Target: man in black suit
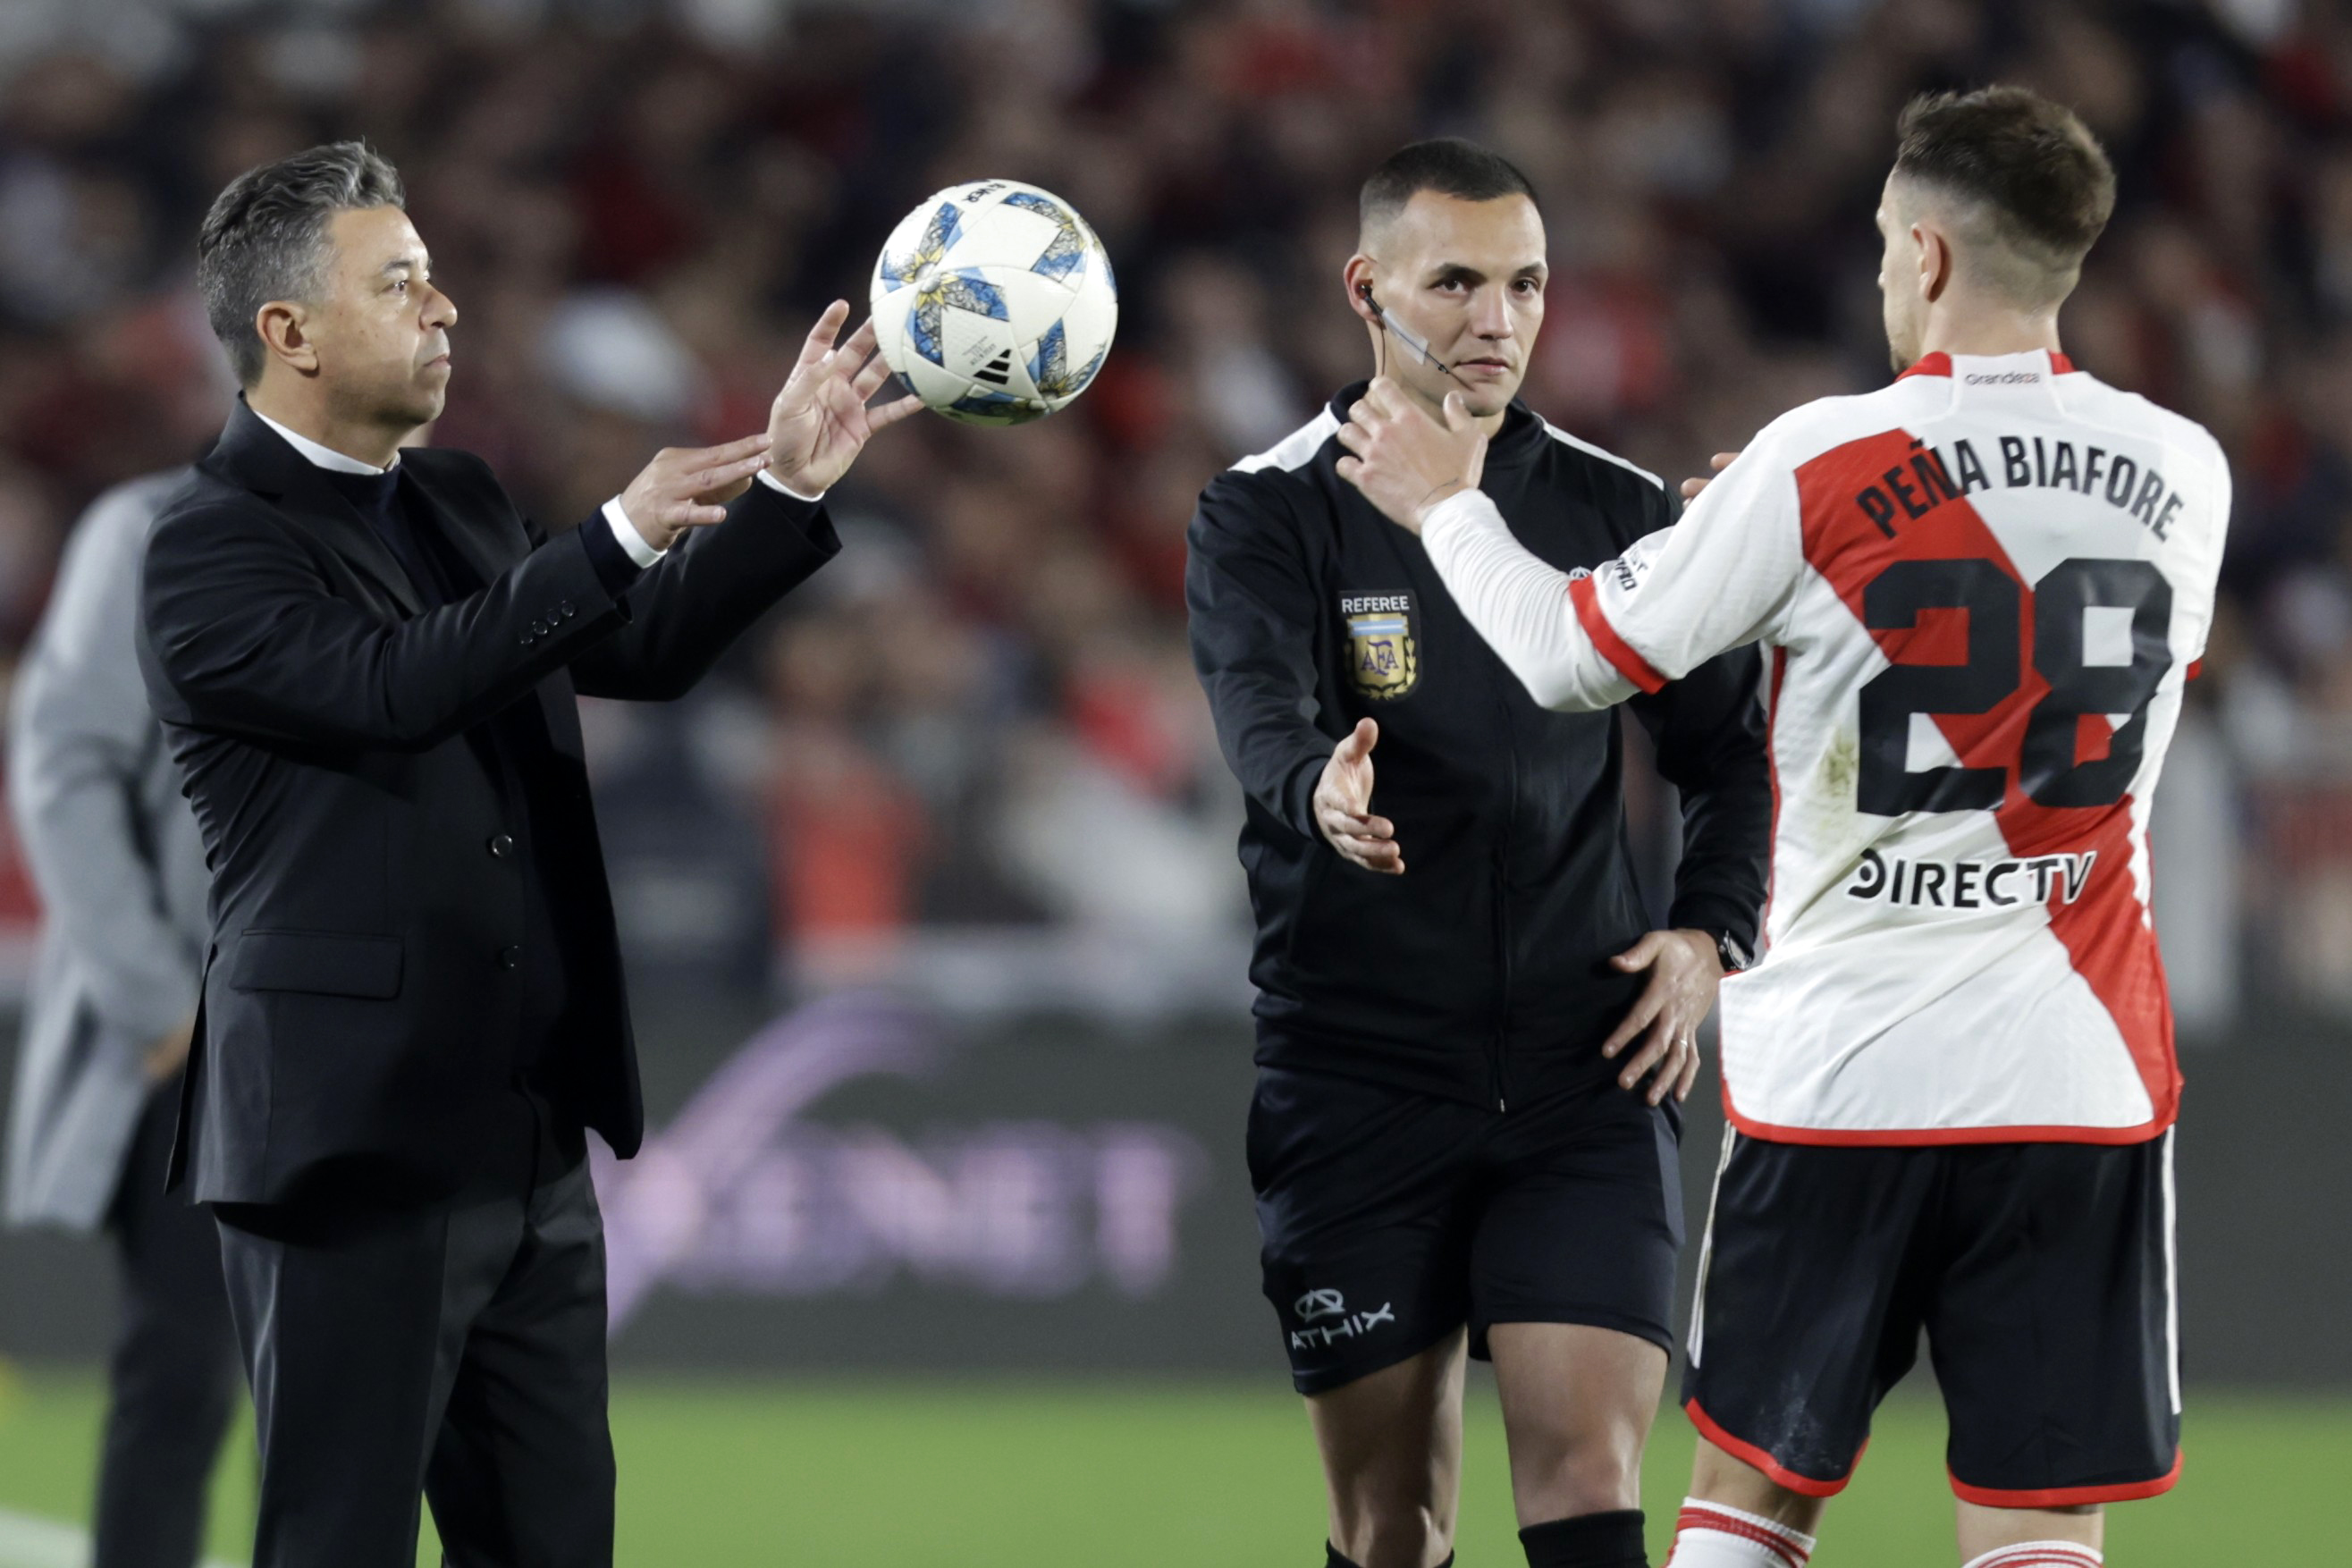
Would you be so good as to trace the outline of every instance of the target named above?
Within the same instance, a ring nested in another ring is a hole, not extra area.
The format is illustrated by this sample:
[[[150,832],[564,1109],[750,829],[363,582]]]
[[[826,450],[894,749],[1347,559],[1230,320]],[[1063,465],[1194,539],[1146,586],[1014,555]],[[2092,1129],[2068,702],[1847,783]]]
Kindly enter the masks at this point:
[[[845,303],[818,320],[761,435],[709,449],[663,451],[602,511],[551,539],[518,513],[481,460],[458,451],[401,447],[442,411],[456,308],[435,286],[394,169],[362,142],[320,147],[241,175],[215,203],[199,237],[199,287],[245,390],[216,448],[157,521],[144,563],[140,662],[198,817],[213,874],[210,954],[173,1168],[214,1211],[263,1453],[256,1563],[266,1568],[409,1568],[425,1496],[452,1563],[566,1568],[612,1562],[614,1469],[606,1420],[603,1232],[583,1156],[587,1127],[625,1158],[641,1142],[642,1107],[609,896],[583,761],[574,693],[657,701],[685,693],[741,630],[839,548],[820,500],[877,429],[913,411],[913,399],[866,408],[885,377],[869,324],[835,348]]]

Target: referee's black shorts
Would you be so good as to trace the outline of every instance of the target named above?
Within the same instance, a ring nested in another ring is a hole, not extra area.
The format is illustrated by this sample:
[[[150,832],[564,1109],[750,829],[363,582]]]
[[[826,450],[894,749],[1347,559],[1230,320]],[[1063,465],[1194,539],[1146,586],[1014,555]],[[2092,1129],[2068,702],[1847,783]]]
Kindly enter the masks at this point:
[[[1949,1481],[1960,1500],[1993,1507],[2053,1508],[2142,1499],[2167,1490],[2178,1477],[2179,1404],[2170,1132],[2130,1146],[2021,1142],[1932,1147],[1811,1146],[1764,1142],[1728,1132],[1705,1245],[1682,1395],[1688,1414],[1707,1439],[1795,1492],[1824,1498],[1843,1489],[1867,1439],[1874,1406],[1914,1363],[1923,1330],[1948,1412]]]
[[[1615,1329],[1670,1348],[1675,1261],[1683,1233],[1678,1111],[1617,1087],[1612,1079],[1504,1112],[1334,1075],[1262,1068],[1249,1119],[1246,1146],[1261,1234],[1264,1290],[1276,1310],[1297,1390],[1321,1394],[1421,1352],[1467,1322],[1472,1353],[1486,1358],[1487,1329],[1496,1322],[1566,1322]]]

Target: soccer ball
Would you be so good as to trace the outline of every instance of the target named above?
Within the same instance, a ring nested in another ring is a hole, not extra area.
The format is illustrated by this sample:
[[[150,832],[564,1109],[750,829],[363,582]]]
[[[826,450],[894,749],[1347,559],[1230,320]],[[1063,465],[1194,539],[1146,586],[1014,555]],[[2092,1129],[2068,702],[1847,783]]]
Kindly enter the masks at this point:
[[[921,204],[893,230],[877,260],[871,286],[871,308],[881,355],[898,379],[933,410],[963,423],[1018,425],[1056,411],[1075,399],[1097,374],[1112,341],[1117,323],[1117,289],[1108,256],[1094,232],[1067,203],[1035,186],[992,179],[945,189]]]

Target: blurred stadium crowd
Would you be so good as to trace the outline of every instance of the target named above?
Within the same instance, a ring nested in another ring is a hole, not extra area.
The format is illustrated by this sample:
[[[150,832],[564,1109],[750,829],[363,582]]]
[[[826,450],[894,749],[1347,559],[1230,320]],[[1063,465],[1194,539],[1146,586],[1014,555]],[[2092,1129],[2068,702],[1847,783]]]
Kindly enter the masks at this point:
[[[1183,531],[1196,490],[1215,469],[1282,437],[1370,360],[1339,289],[1361,173],[1402,141],[1444,132],[1482,139],[1523,165],[1545,195],[1555,272],[1527,398],[1557,424],[1675,478],[1801,400],[1883,381],[1872,213],[1898,105],[1917,89],[2015,79],[2072,102],[2110,145],[2123,177],[2118,216],[2063,325],[2079,363],[2206,422],[2231,452],[2238,485],[2226,614],[2159,812],[2159,895],[2187,1013],[2218,1020],[2242,992],[2237,952],[2276,946],[2260,978],[2340,1005],[2352,965],[2352,11],[2315,0],[5,0],[0,37],[0,650],[22,646],[70,519],[110,481],[192,458],[218,426],[229,389],[190,289],[193,229],[212,194],[238,170],[314,141],[364,133],[400,164],[438,278],[461,308],[451,404],[433,439],[481,452],[542,522],[567,527],[620,488],[653,447],[754,431],[809,317],[835,294],[861,301],[879,239],[928,191],[977,174],[1031,179],[1075,201],[1108,243],[1123,285],[1121,339],[1099,381],[1067,415],[1014,432],[967,431],[928,417],[887,436],[836,500],[848,550],[688,709],[595,713],[601,789],[658,791],[662,809],[604,813],[640,943],[761,970],[774,941],[820,975],[871,971],[942,931],[1084,932],[1130,957],[1213,951],[1216,984],[1237,987],[1242,884],[1230,852],[1238,807],[1190,674],[1182,629]],[[1645,790],[1638,820],[1670,820]]]

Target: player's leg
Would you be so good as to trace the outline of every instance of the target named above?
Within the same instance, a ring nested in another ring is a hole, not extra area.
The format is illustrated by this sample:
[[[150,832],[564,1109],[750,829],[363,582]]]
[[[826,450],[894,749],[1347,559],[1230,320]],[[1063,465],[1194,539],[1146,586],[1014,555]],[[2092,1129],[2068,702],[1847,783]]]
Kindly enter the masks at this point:
[[[1457,1511],[1466,1331],[1458,1329],[1418,1355],[1307,1400],[1325,1471],[1329,1504],[1329,1552],[1358,1568],[1433,1568],[1450,1560]]]
[[[1814,1547],[1826,1497],[1794,1490],[1702,1436],[1696,1447],[1691,1487],[1677,1517],[1675,1550],[1668,1560],[1673,1568],[1804,1568]]]
[[[2000,1509],[1961,1501],[1958,1505],[1958,1534],[1961,1559],[1967,1568],[2098,1568],[2103,1562],[2104,1508],[2095,1505],[2053,1509]]]
[[[1936,1256],[1924,1221],[1940,1188],[1940,1150],[1809,1147],[1765,1142],[1727,1131],[1702,1257],[1682,1395],[1700,1436],[1690,1492],[1678,1517],[1673,1568],[1804,1568],[1826,1500],[1844,1489],[1866,1443],[1872,1412],[1913,1363]]]
[[[1472,1255],[1472,1352],[1494,1360],[1502,1403],[1521,1542],[1533,1568],[1645,1568],[1639,1467],[1667,1368],[1675,1263],[1682,1234],[1678,1110],[1654,1107],[1607,1082],[1517,1109],[1505,1118],[1481,1164],[1487,1192]]]
[[[1277,1312],[1296,1387],[1307,1399],[1326,1472],[1331,1520],[1328,1552],[1362,1568],[1433,1568],[1450,1557],[1458,1475],[1465,1326],[1468,1312],[1470,1212],[1465,1189],[1469,1157],[1492,1119],[1480,1109],[1334,1076],[1270,1068],[1262,1070],[1250,1114],[1247,1150],[1260,1228],[1265,1292]]]
[[[2105,1506],[2168,1490],[2179,1475],[2179,1386],[2170,1135],[2139,1145],[2011,1144],[1956,1152],[1943,1227],[1954,1238],[1927,1326],[1951,1424],[1948,1456],[1961,1561],[1987,1568],[2087,1568],[2100,1561]]]

